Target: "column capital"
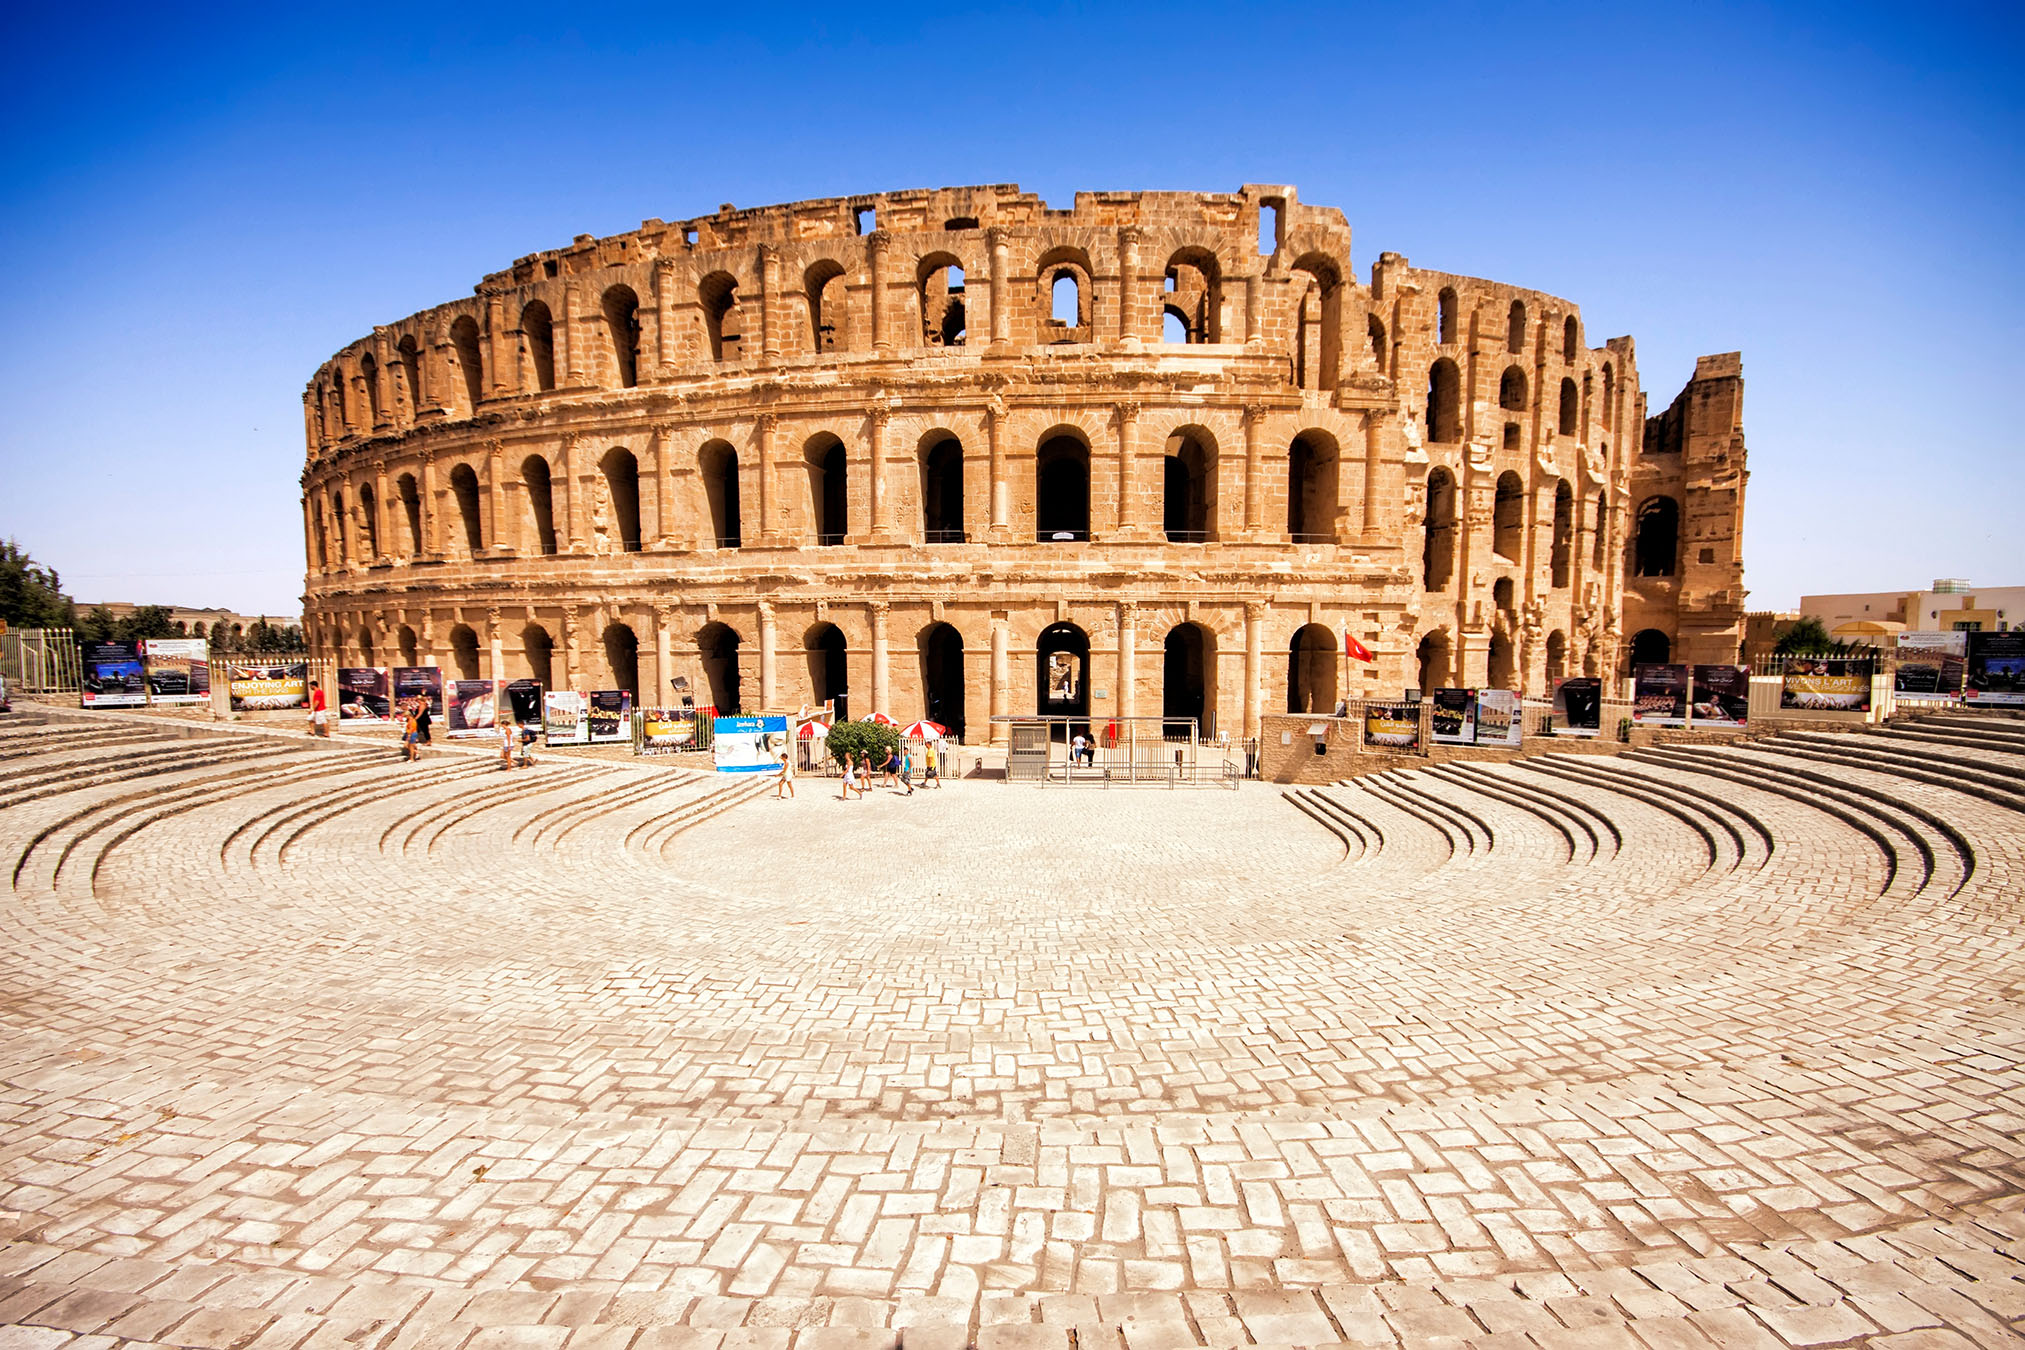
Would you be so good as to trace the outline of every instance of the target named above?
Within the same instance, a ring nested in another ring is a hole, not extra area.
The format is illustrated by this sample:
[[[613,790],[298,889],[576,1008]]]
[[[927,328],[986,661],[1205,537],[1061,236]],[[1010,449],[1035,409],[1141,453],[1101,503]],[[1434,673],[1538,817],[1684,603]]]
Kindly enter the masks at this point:
[[[1128,424],[1137,420],[1143,409],[1143,405],[1139,400],[1119,400],[1115,405],[1115,413],[1121,424]]]
[[[778,415],[772,412],[761,412],[755,419],[755,428],[761,435],[771,435],[778,423]]]
[[[773,623],[776,616],[775,606],[770,600],[762,599],[757,601],[755,607],[759,621],[763,623]]]
[[[890,231],[883,229],[875,229],[864,236],[868,249],[875,253],[883,252],[890,245],[892,236]]]
[[[1120,600],[1118,604],[1119,619],[1122,624],[1130,624],[1135,621],[1139,613],[1140,607],[1137,601],[1129,600]]]
[[[1144,238],[1144,232],[1141,227],[1135,224],[1128,224],[1118,227],[1118,239],[1122,248],[1136,247]]]
[[[992,226],[986,230],[986,239],[989,248],[995,250],[1009,246],[1010,232],[1005,226]]]
[[[1258,402],[1249,402],[1243,405],[1242,412],[1245,423],[1249,426],[1255,425],[1264,420],[1272,411],[1269,405]]]
[[[1244,605],[1244,613],[1248,623],[1260,623],[1266,616],[1270,606],[1266,603],[1261,601],[1246,601]]]

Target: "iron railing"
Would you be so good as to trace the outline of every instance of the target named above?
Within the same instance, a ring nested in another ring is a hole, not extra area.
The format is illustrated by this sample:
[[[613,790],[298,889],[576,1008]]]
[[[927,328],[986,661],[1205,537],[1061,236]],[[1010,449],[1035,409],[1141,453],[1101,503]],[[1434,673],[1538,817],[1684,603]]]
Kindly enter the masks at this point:
[[[68,628],[10,630],[0,638],[0,670],[11,693],[78,693],[81,687],[81,670],[78,647],[74,632]]]

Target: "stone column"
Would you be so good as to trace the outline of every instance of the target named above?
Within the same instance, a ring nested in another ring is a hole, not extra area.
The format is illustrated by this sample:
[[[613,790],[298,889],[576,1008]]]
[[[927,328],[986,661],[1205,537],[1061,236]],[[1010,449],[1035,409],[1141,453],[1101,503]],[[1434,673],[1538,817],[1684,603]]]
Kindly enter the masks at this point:
[[[872,707],[869,711],[891,711],[888,707],[890,666],[888,628],[889,606],[885,601],[875,601],[868,606],[872,639]]]
[[[571,604],[562,608],[559,638],[562,650],[564,678],[562,688],[575,689],[579,685],[581,673],[581,637],[578,606]]]
[[[994,393],[990,399],[987,409],[988,439],[990,471],[990,516],[992,529],[999,531],[1009,528],[1009,513],[1010,495],[1006,475],[1003,448],[1003,425],[1007,415],[1007,409],[1003,399]]]
[[[506,679],[503,660],[504,650],[501,611],[497,606],[487,608],[487,621],[490,665],[484,677],[494,681],[502,681]]]
[[[1247,602],[1245,606],[1246,644],[1244,671],[1244,699],[1243,718],[1244,734],[1248,737],[1259,736],[1261,707],[1261,680],[1263,660],[1263,631],[1268,606],[1258,602]]]
[[[586,508],[584,485],[581,480],[581,435],[572,433],[564,437],[561,476],[566,492],[566,508],[560,522],[568,537],[558,540],[558,554],[578,554],[588,550],[589,523]]]
[[[675,287],[674,264],[672,260],[663,258],[656,261],[653,272],[657,330],[656,335],[657,360],[662,380],[672,376],[675,361],[673,303],[673,294]]]
[[[421,538],[418,544],[418,551],[427,557],[438,556],[437,522],[438,516],[436,495],[435,452],[433,448],[424,448],[421,454],[420,480],[418,490],[420,496]]]
[[[1364,462],[1361,530],[1368,545],[1379,528],[1378,507],[1381,445],[1380,420],[1376,413],[1368,412],[1364,414],[1365,457]]]
[[[893,345],[889,330],[890,324],[889,306],[885,296],[884,264],[886,251],[891,237],[888,231],[876,230],[866,236],[871,293],[870,306],[874,349],[878,351],[889,350]]]
[[[1127,600],[1118,605],[1118,695],[1116,704],[1121,718],[1136,717],[1136,603]]]
[[[759,250],[761,351],[768,360],[776,359],[781,355],[784,324],[780,312],[780,262],[778,249],[772,245],[762,245]]]
[[[648,706],[661,706],[675,702],[672,689],[674,671],[672,661],[671,606],[663,603],[653,605],[654,629],[655,684],[653,698],[647,701]]]
[[[1139,533],[1140,517],[1136,495],[1135,464],[1137,456],[1137,421],[1142,407],[1137,401],[1122,401],[1116,405],[1115,413],[1118,432],[1118,477],[1116,519],[1118,533],[1126,537],[1134,537]]]
[[[488,297],[485,311],[486,327],[487,371],[489,390],[492,397],[500,397],[510,391],[503,374],[507,365],[503,349],[506,345],[506,338],[502,298],[496,294]]]
[[[389,546],[389,522],[387,465],[383,459],[375,461],[374,512],[374,538],[377,542],[375,562],[391,557],[393,551]]]
[[[563,371],[567,388],[581,387],[585,381],[576,324],[577,290],[575,284],[566,284],[563,291],[562,313],[554,324],[552,338],[563,350],[557,354],[557,363]]]
[[[1262,277],[1255,271],[1244,277],[1245,316],[1245,342],[1250,345],[1261,340]]]
[[[387,327],[377,325],[374,330],[375,384],[378,397],[378,411],[375,419],[376,427],[398,425],[400,419],[394,372],[399,365],[398,361],[392,360]]]
[[[990,338],[992,345],[1000,345],[1009,341],[1010,311],[1010,297],[1008,290],[1009,245],[1006,231],[1001,228],[993,228],[987,232],[990,256],[991,319]]]
[[[503,442],[494,440],[488,443],[486,460],[487,468],[489,517],[489,542],[494,552],[509,553],[515,551],[513,533],[509,528],[504,477]]]
[[[771,602],[761,600],[757,605],[760,657],[760,702],[762,711],[777,707],[777,633],[775,609]]]
[[[890,417],[889,411],[884,406],[874,406],[867,416],[870,489],[871,538],[875,542],[890,542],[893,534],[890,495],[888,488],[884,452],[885,431]]]
[[[672,426],[663,422],[652,427],[651,447],[654,460],[654,509],[652,538],[654,547],[660,549],[672,548],[671,519],[675,513],[673,509],[673,487],[671,462],[673,457]],[[648,536],[643,521],[643,539]]]
[[[1268,411],[1263,405],[1249,404],[1243,410],[1245,450],[1244,473],[1244,522],[1247,535],[1255,539],[1263,527],[1263,469],[1260,445],[1262,424]]]
[[[775,529],[775,490],[772,445],[776,416],[771,413],[761,413],[756,420],[756,466],[759,490],[759,538],[756,542],[764,546],[774,543]]]
[[[1119,308],[1119,337],[1121,341],[1130,341],[1136,338],[1135,311],[1139,263],[1138,247],[1142,237],[1141,228],[1132,225],[1120,227],[1118,234],[1120,257],[1118,290]]]
[[[1009,725],[996,719],[1008,716],[1009,694],[1009,651],[1008,618],[1002,614],[994,614],[992,618],[991,637],[991,674],[990,707],[992,719],[990,737],[992,744],[1005,744],[1009,739]]]

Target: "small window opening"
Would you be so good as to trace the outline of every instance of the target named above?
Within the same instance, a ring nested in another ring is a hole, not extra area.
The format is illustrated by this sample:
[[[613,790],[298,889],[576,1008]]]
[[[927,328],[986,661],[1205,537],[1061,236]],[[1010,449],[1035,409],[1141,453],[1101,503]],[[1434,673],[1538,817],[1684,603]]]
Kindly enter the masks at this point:
[[[876,227],[876,208],[868,206],[856,208],[854,212],[855,229],[857,234],[862,236],[872,232]]]
[[[1281,239],[1280,231],[1282,199],[1263,199],[1260,204],[1259,213],[1258,247],[1260,255],[1269,257],[1277,252]]]
[[[975,217],[961,216],[950,218],[945,222],[944,230],[950,232],[979,229],[979,222]]]
[[[551,278],[557,277],[559,273],[559,269],[558,262],[554,259],[549,259],[544,261],[544,273],[546,277]]]
[[[1080,319],[1078,285],[1075,277],[1067,271],[1056,272],[1051,285],[1051,318],[1071,328],[1078,327]]]

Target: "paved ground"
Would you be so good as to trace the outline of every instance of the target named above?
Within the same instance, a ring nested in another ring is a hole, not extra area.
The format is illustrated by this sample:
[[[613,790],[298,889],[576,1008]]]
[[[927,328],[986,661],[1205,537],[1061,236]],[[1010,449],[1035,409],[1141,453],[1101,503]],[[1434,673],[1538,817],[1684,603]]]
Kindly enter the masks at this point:
[[[1425,1345],[2012,1344],[2025,1322],[2025,1093],[2019,905],[2025,882],[2025,723],[1991,723],[1956,739],[1882,739],[1868,760],[1724,750],[1689,762],[1424,773],[1330,793],[1039,789],[980,782],[845,803],[814,779],[787,803],[691,771],[555,761],[509,775],[478,753],[405,766],[378,750],[275,734],[193,735],[107,716],[0,722],[0,862],[10,871],[0,989],[0,1350],[97,1336],[198,1346],[963,1347],[996,1350],[1356,1343]]]

